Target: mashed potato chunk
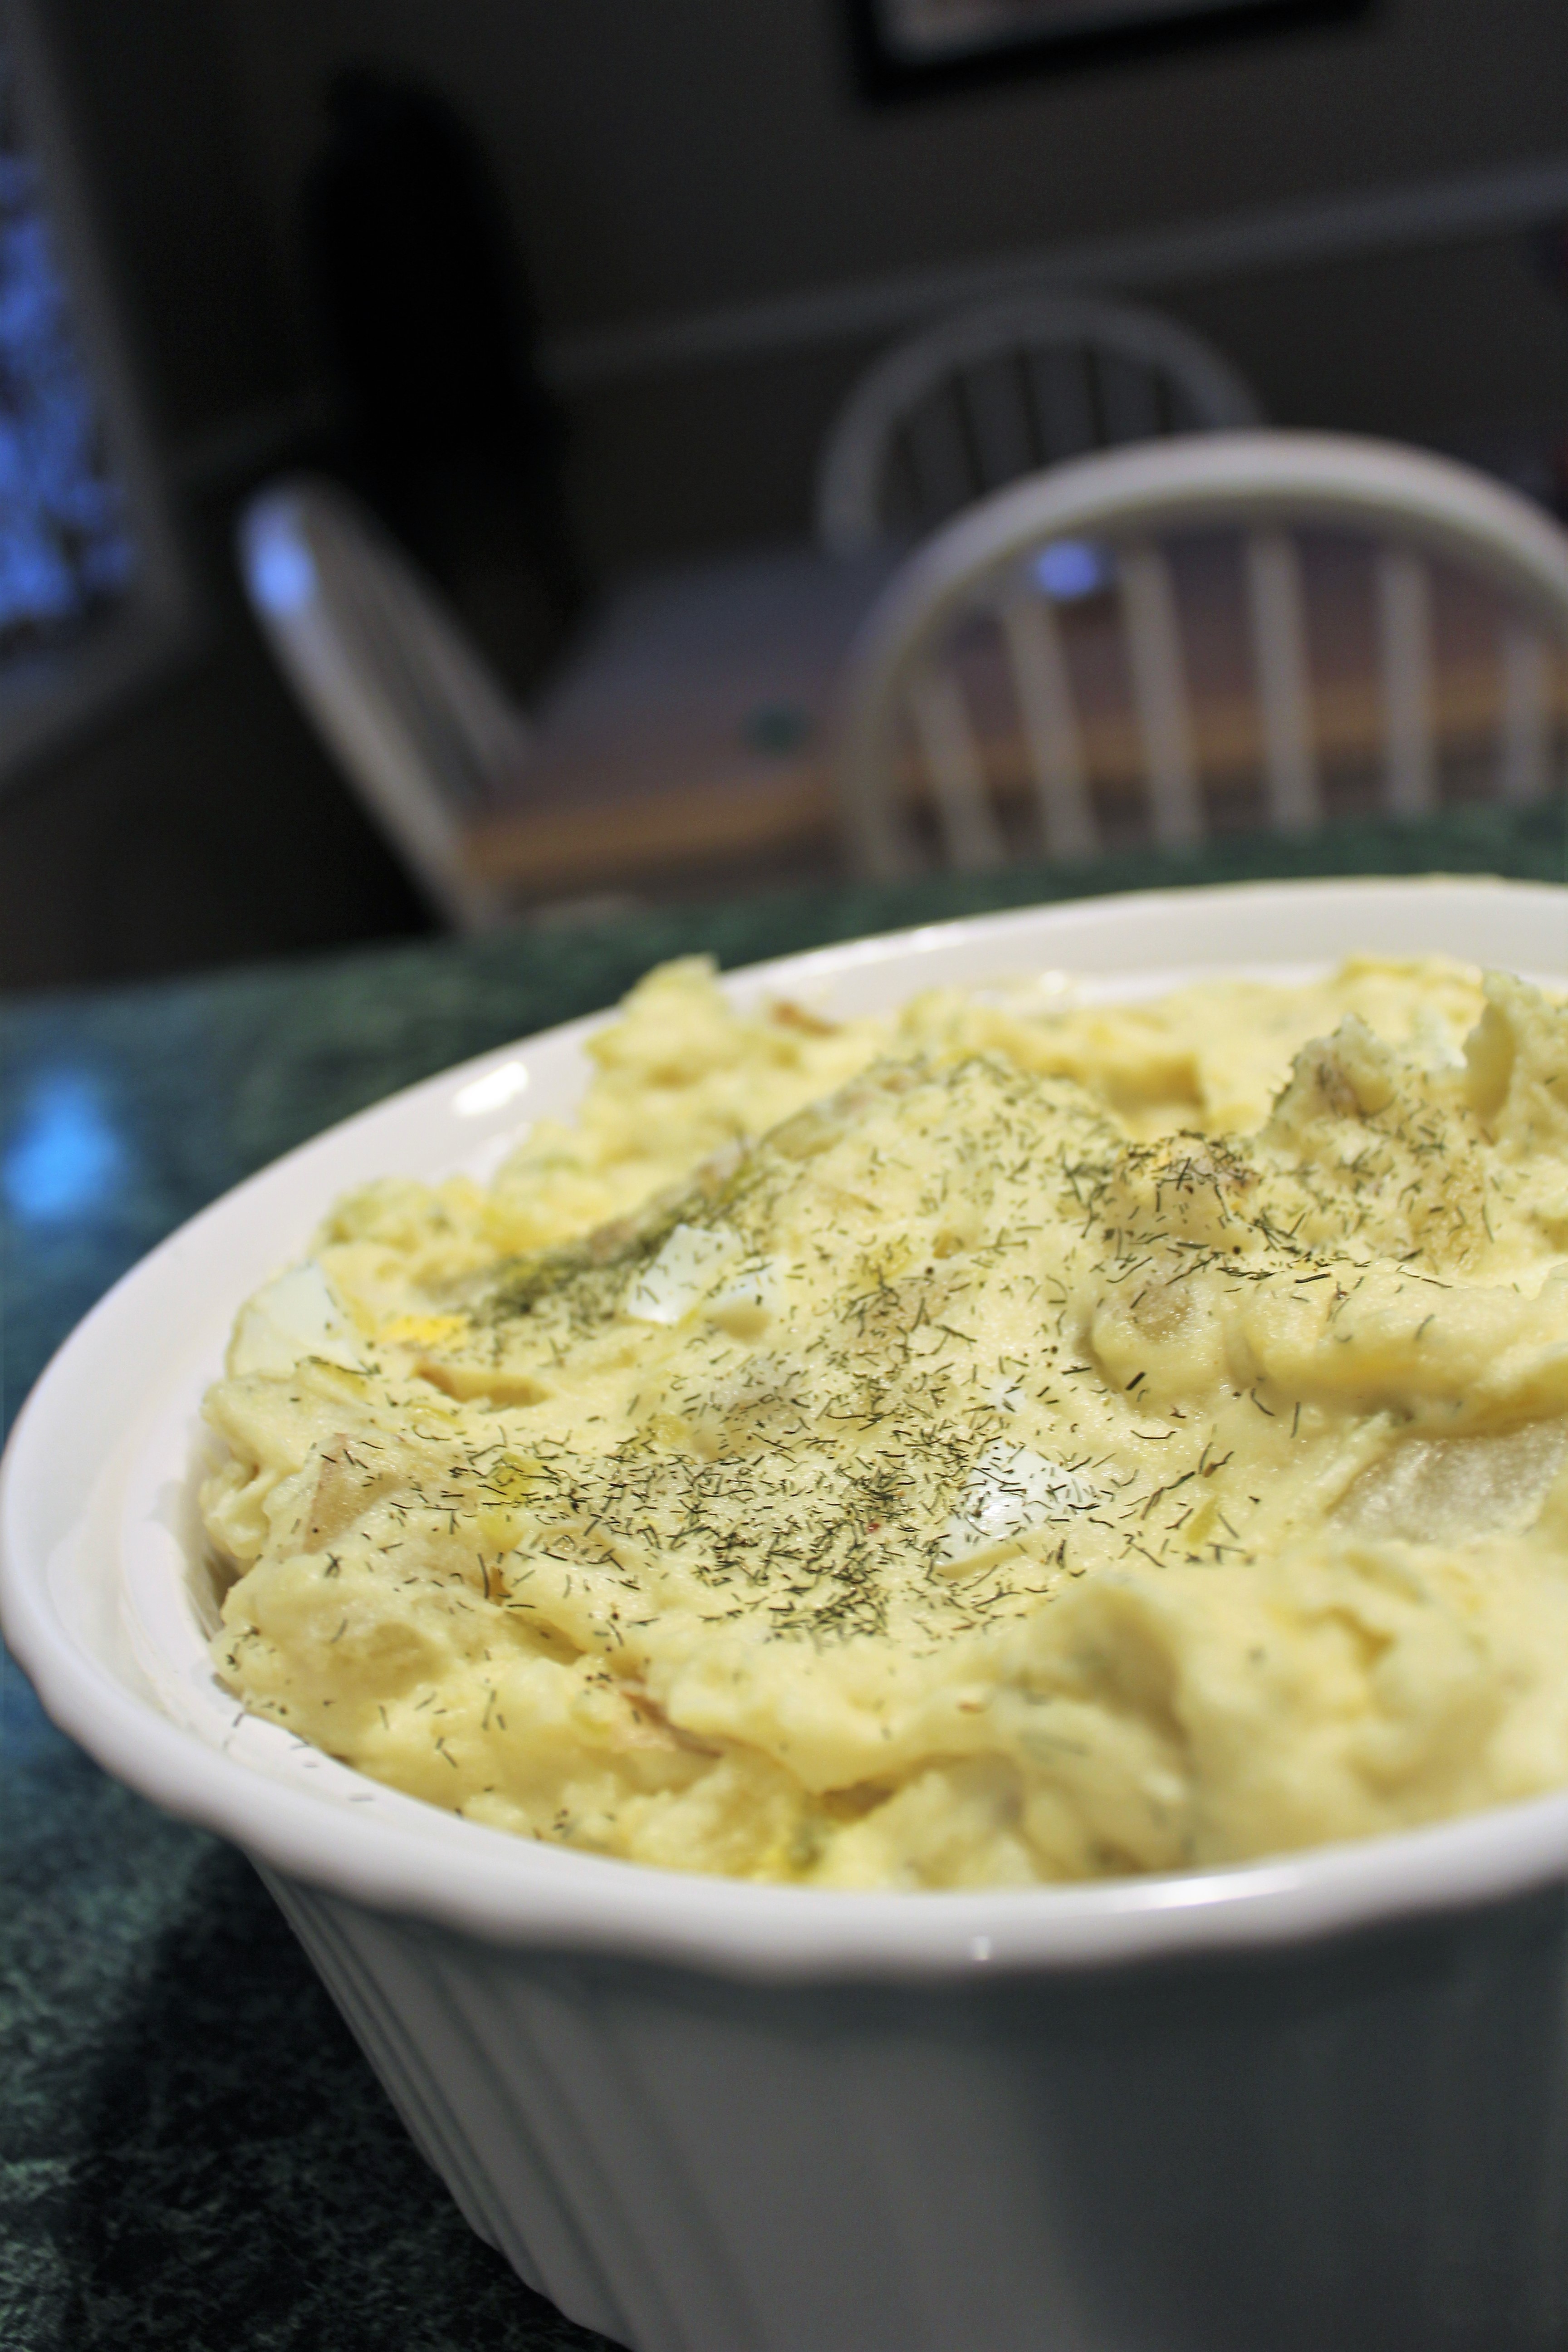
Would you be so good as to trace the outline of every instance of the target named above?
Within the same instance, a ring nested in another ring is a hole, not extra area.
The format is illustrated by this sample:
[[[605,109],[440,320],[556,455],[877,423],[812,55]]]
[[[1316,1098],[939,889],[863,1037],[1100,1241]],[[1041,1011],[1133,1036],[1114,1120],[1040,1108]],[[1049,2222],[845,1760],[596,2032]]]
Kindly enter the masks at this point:
[[[652,974],[592,1046],[596,1071],[578,1123],[534,1128],[493,1187],[383,1181],[337,1204],[310,1252],[246,1307],[207,1412],[229,1450],[203,1502],[226,1583],[217,1666],[246,1704],[381,1780],[488,1824],[643,1863],[829,1887],[1026,1884],[1209,1864],[1435,1820],[1568,1780],[1568,1012],[1521,982],[1444,964],[1359,961],[1309,987],[1215,982],[1152,1003],[1080,1009],[1047,996],[924,996],[895,1020],[835,1026],[790,1005],[740,1014],[696,961]]]

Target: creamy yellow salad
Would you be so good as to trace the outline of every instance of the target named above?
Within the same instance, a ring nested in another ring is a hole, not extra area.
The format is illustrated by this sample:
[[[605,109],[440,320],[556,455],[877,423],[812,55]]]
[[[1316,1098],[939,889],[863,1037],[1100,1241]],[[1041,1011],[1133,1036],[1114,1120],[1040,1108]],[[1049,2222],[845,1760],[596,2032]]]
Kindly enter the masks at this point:
[[[1520,981],[1441,962],[1359,961],[1311,987],[1220,982],[1130,1005],[928,993],[890,1020],[833,1024],[794,1004],[737,1013],[696,960],[653,972],[590,1045],[594,1080],[574,1124],[536,1124],[492,1184],[382,1180],[337,1203],[310,1251],[245,1307],[207,1412],[229,1452],[202,1498],[225,1589],[216,1664],[243,1703],[378,1780],[484,1823],[641,1864],[828,1887],[930,1888],[1064,1881],[1216,1864],[1435,1820],[1568,1781],[1568,1011]]]

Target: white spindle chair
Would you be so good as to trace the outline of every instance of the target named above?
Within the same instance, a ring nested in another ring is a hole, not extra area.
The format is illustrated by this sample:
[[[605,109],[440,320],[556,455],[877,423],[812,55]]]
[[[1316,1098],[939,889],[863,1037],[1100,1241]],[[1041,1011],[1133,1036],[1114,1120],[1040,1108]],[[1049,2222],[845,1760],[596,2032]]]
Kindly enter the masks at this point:
[[[1432,566],[1476,576],[1501,610],[1490,791],[1514,803],[1547,791],[1568,630],[1568,537],[1538,508],[1466,467],[1400,446],[1328,435],[1252,432],[1196,436],[1102,454],[1026,478],[967,510],[909,559],[868,619],[847,664],[839,716],[837,769],[847,828],[860,870],[890,878],[925,864],[920,811],[931,812],[938,853],[957,868],[995,866],[1008,852],[997,746],[1011,746],[1031,820],[1024,846],[1056,861],[1080,858],[1106,845],[1064,623],[1071,613],[1040,584],[1054,551],[1100,565],[1106,605],[1121,629],[1148,835],[1163,845],[1191,845],[1210,829],[1173,542],[1195,533],[1237,535],[1251,698],[1243,756],[1261,773],[1260,819],[1279,831],[1302,832],[1321,821],[1324,797],[1300,533],[1330,532],[1365,541],[1374,586],[1370,660],[1378,677],[1373,723],[1381,734],[1379,803],[1390,813],[1415,816],[1439,804]],[[994,648],[1006,708],[981,712],[962,648],[980,635]]]
[[[1097,449],[1176,434],[1253,426],[1263,421],[1257,397],[1229,363],[1195,335],[1161,314],[1088,299],[1042,294],[997,302],[943,320],[881,356],[856,384],[829,433],[818,475],[816,536],[828,552],[848,559],[900,539],[914,541],[969,504],[1020,477]]]
[[[506,898],[466,872],[463,855],[464,827],[527,758],[531,730],[434,590],[356,499],[325,478],[297,478],[271,486],[250,500],[240,518],[237,541],[241,573],[253,611],[288,680],[374,820],[442,916],[463,930],[482,929],[506,919]]]

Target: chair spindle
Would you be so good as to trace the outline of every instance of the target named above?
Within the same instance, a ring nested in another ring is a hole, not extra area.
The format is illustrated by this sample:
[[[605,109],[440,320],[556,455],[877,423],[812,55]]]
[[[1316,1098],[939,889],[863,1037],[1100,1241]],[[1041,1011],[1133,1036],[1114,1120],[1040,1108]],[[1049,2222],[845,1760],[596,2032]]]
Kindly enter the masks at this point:
[[[1549,649],[1540,634],[1519,621],[1505,626],[1501,642],[1502,695],[1499,791],[1504,803],[1522,805],[1542,797],[1549,788],[1549,698],[1551,683]]]
[[[1282,832],[1302,832],[1321,822],[1321,798],[1313,747],[1310,669],[1300,555],[1294,540],[1283,530],[1251,533],[1246,541],[1246,577],[1265,759],[1266,788],[1271,821]]]
[[[1173,587],[1167,556],[1152,544],[1143,543],[1124,549],[1118,564],[1134,702],[1142,738],[1154,835],[1161,846],[1186,846],[1202,838],[1204,824],[1197,786],[1192,731]]]
[[[1386,740],[1388,806],[1397,815],[1417,815],[1432,811],[1436,799],[1433,730],[1433,659],[1430,576],[1424,562],[1406,548],[1391,548],[1379,554],[1376,572]]]
[[[986,794],[983,762],[960,684],[949,671],[929,667],[917,675],[910,688],[910,707],[951,861],[960,870],[977,871],[999,866],[1005,856],[1004,844]]]
[[[1034,595],[1016,595],[1002,605],[1000,621],[1012,667],[1013,682],[1031,766],[1041,848],[1046,856],[1063,862],[1089,856],[1100,846],[1082,742],[1059,625],[1051,607]]]

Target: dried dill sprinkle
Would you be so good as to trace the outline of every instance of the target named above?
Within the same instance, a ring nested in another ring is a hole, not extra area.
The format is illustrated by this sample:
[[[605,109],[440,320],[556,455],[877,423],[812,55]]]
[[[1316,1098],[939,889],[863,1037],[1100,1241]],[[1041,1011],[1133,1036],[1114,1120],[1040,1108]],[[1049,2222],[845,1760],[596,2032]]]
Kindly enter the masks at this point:
[[[728,1013],[695,973],[661,979],[605,1048],[600,1126],[542,1136],[521,1179],[489,1198],[383,1189],[335,1213],[319,1252],[324,1298],[349,1297],[363,1346],[226,1382],[214,1404],[238,1465],[208,1508],[230,1581],[217,1656],[247,1704],[472,1820],[643,1859],[841,1885],[1064,1877],[1230,1857],[1269,1835],[1268,1790],[1306,1790],[1287,1840],[1343,1833],[1289,1761],[1342,1726],[1356,1826],[1430,1817],[1440,1784],[1485,1792],[1487,1765],[1390,1710],[1405,1684],[1372,1670],[1408,1614],[1477,1655],[1470,1613],[1510,1602],[1487,1641],[1537,1628],[1510,1667],[1519,1689],[1568,1643],[1534,1529],[1568,1422],[1549,1398],[1563,1319],[1542,1287],[1565,1263],[1568,1056],[1562,1015],[1510,983],[1365,969],[1318,992],[1338,1008],[1246,1130],[1207,1114],[1205,1060],[1265,1016],[1253,999],[1025,1022],[973,1005],[934,1001],[879,1059],[868,1032],[855,1057],[827,1024]],[[618,1150],[663,1171],[641,1196],[604,1181]],[[1405,1019],[1408,1049],[1356,1025],[1362,1005]],[[666,1136],[699,1100],[702,1116],[682,1176]],[[1249,1759],[1247,1803],[1209,1774],[1227,1754]],[[777,1120],[743,1132],[763,1071]],[[1422,1040],[1429,997],[1451,1025],[1440,1051]],[[1490,1582],[1477,1586],[1465,1546],[1484,1532]],[[1358,1782],[1356,1755],[1403,1759]]]

